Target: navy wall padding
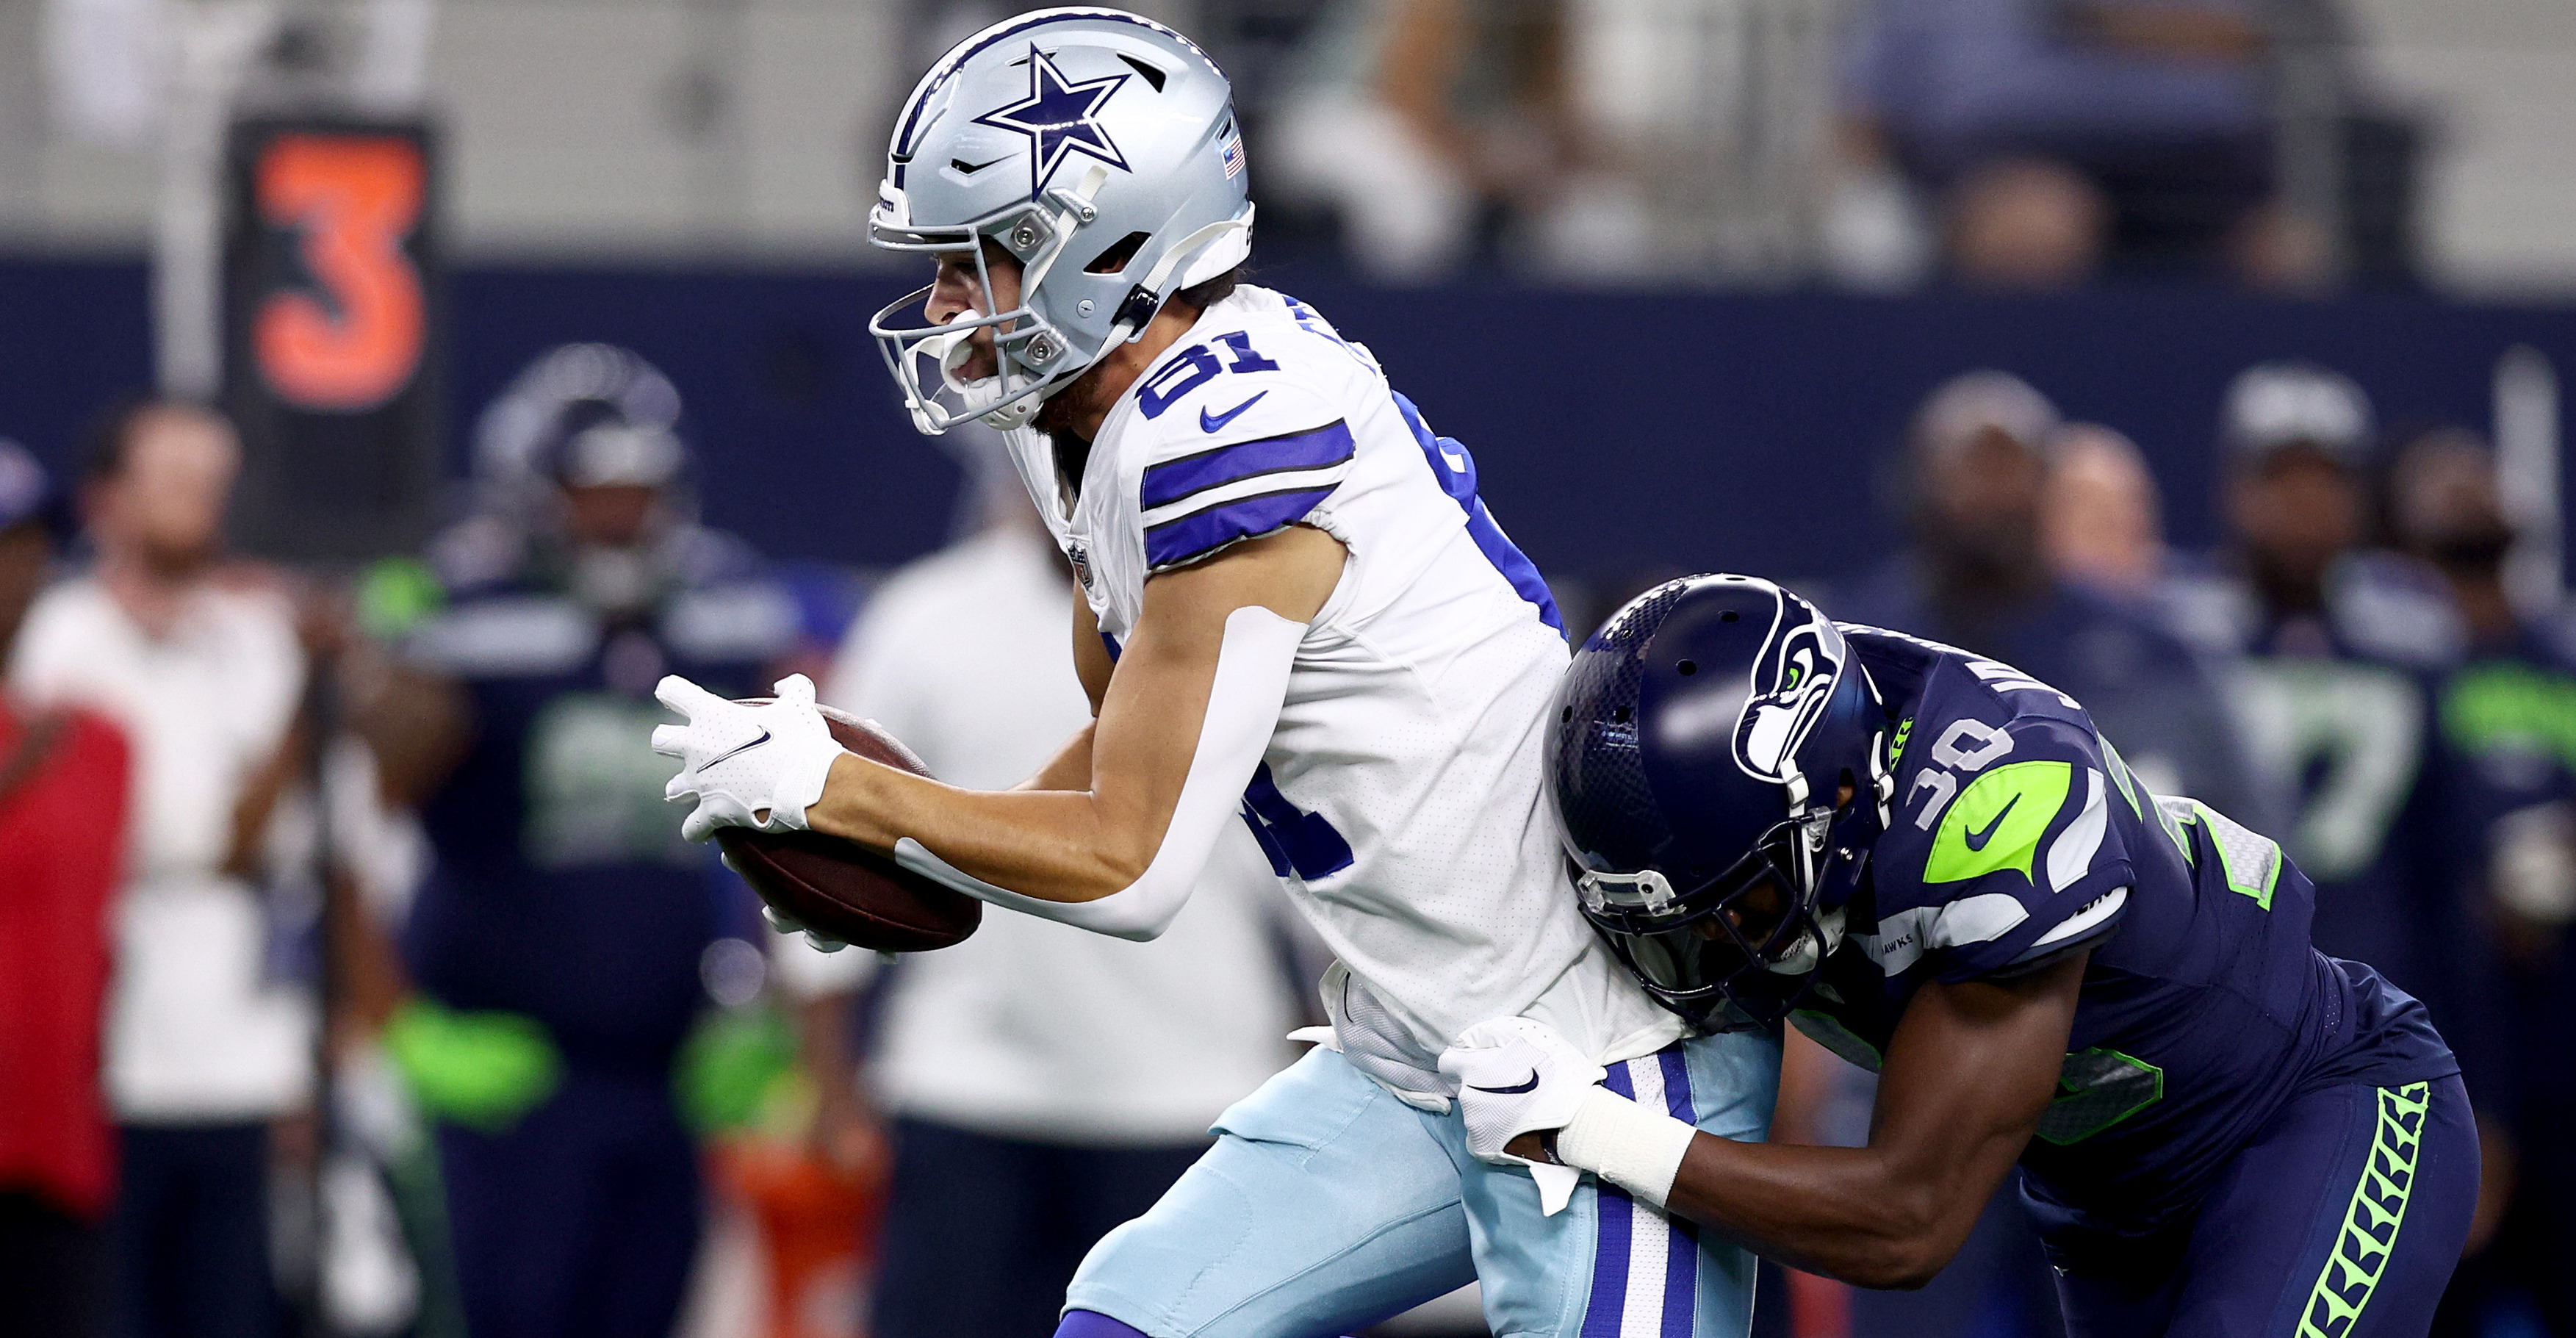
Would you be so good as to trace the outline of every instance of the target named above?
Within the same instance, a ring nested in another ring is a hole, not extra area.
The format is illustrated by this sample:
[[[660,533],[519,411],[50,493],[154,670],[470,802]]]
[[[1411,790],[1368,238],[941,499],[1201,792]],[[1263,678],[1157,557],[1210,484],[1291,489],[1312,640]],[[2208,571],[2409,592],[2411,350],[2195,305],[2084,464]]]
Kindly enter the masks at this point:
[[[2074,416],[2110,423],[2145,447],[2166,490],[2170,530],[2186,546],[2216,538],[2214,420],[2226,380],[2253,361],[2298,355],[2346,369],[2374,394],[2384,420],[2487,423],[2494,362],[2516,342],[2536,345],[2563,371],[2576,371],[2576,309],[2455,303],[2404,294],[2293,302],[2196,289],[2112,289],[2060,296],[1866,298],[1819,293],[1653,295],[1481,283],[1416,291],[1370,288],[1331,271],[1275,270],[1259,277],[1306,300],[1377,354],[1436,429],[1475,451],[1488,504],[1544,571],[1612,584],[1649,569],[1735,567],[1786,575],[1841,575],[1873,561],[1903,534],[1887,466],[1911,407],[1945,376],[1994,365],[2024,374]],[[884,273],[481,268],[454,275],[450,379],[457,465],[477,410],[529,359],[558,342],[592,338],[627,344],[668,371],[684,393],[708,518],[783,556],[888,564],[934,547],[951,525],[958,468],[907,426],[864,324],[906,284]],[[0,261],[0,427],[52,461],[68,461],[80,423],[113,393],[142,383],[150,359],[143,268],[135,263]]]

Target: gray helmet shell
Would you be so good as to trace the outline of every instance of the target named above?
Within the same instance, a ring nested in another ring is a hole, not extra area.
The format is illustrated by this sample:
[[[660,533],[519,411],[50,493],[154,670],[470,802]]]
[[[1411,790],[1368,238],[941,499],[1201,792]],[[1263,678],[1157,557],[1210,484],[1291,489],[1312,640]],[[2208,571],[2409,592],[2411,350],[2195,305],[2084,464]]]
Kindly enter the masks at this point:
[[[870,228],[871,243],[889,250],[936,255],[973,252],[985,308],[933,326],[920,313],[927,286],[880,311],[871,324],[919,429],[934,435],[970,416],[1004,429],[1023,425],[1043,400],[1142,330],[1175,291],[1224,273],[1247,257],[1253,211],[1229,82],[1204,52],[1182,35],[1140,16],[1111,9],[1063,8],[1023,14],[967,38],[925,73],[898,115]],[[1014,310],[995,312],[984,246],[989,238],[1021,265],[1021,298]],[[971,333],[992,329],[1001,370],[992,379],[957,379]]]

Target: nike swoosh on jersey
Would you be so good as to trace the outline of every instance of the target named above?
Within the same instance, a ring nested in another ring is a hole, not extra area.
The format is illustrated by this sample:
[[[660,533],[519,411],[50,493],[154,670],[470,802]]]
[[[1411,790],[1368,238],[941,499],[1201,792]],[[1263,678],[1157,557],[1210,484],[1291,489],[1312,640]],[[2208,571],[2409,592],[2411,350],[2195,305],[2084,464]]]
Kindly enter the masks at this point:
[[[1519,1085],[1507,1087],[1483,1087],[1470,1084],[1472,1090],[1497,1094],[1519,1094],[1533,1091],[1539,1083],[1539,1077],[1533,1068],[1528,1080]]]
[[[1221,415],[1212,415],[1203,407],[1200,414],[1200,423],[1204,433],[1215,433],[1245,412],[1268,393],[1264,389]]]
[[[701,765],[698,769],[702,772],[750,749],[770,741],[772,734],[764,728],[758,737],[725,752]]]
[[[1991,840],[2007,816],[2018,803],[2021,795],[2017,792],[1996,815],[1980,830],[1970,831],[1963,833],[1967,849],[1971,851],[1982,851]]]

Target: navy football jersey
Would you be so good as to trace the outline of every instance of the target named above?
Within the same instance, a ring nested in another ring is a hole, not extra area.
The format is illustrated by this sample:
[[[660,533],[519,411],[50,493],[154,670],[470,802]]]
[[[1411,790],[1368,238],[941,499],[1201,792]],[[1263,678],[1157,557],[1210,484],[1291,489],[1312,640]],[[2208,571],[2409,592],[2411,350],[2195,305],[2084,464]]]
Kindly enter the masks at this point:
[[[2464,972],[2473,989],[2459,1006],[2471,1035],[2460,1049],[2471,1092],[2482,1111],[2512,1112],[2525,1124],[2524,1145],[2535,1150],[2560,1144],[2556,1129],[2576,1098],[2576,1070],[2551,1060],[2565,1018],[2576,1015],[2576,954],[2569,951],[2570,892],[2564,871],[2567,851],[2576,846],[2576,627],[2546,623],[2525,627],[2507,642],[2477,647],[2442,687],[2439,709],[2449,803],[2445,824],[2456,847],[2451,862],[2465,900],[2482,908],[2477,924],[2502,927],[2512,951],[2485,934],[2468,941]]]
[[[767,694],[766,666],[792,643],[797,617],[789,594],[733,561],[703,584],[683,584],[638,613],[613,616],[523,573],[468,589],[409,637],[409,657],[454,679],[471,699],[473,738],[468,754],[421,814],[436,857],[405,934],[406,957],[421,986],[453,1008],[508,1010],[538,1019],[574,1065],[660,1079],[705,1001],[698,963],[722,924],[732,884],[708,847],[684,842],[662,789],[678,765],[650,751],[652,728],[673,718],[651,696],[662,673],[680,673],[728,697]]]
[[[2196,800],[2151,794],[2073,698],[2006,665],[1896,633],[1847,625],[1850,641],[1891,713],[1895,808],[1846,919],[1846,937],[1793,1021],[1842,1057],[1875,1069],[1913,992],[1926,981],[2011,977],[2088,946],[2092,952],[2056,1097],[2021,1162],[2043,1227],[2063,1222],[2116,1231],[2143,1230],[2195,1203],[2220,1168],[2282,1101],[2314,1084],[2416,1082],[2457,1071],[2419,1005],[2363,965],[2326,958],[2309,945],[2315,890],[2275,843]]]
[[[2394,554],[2363,552],[2347,556],[2332,569],[2320,610],[2289,615],[2266,607],[2250,586],[2216,571],[2177,581],[2169,594],[2183,632],[2215,654],[2235,657],[2229,680],[2234,712],[2254,764],[2291,801],[2290,819],[2275,832],[2319,891],[2314,943],[2329,954],[2366,961],[2442,1015],[2462,989],[2460,947],[2472,928],[2451,877],[2455,849],[2436,778],[2444,769],[2433,714],[2435,681],[2457,659],[2462,633],[2439,576]]]

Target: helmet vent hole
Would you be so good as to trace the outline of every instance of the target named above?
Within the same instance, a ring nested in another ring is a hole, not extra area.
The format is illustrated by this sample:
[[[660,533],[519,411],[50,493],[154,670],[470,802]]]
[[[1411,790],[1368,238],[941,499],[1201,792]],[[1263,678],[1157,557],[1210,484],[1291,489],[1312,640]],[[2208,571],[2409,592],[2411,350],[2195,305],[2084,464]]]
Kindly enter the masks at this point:
[[[1633,716],[1632,709],[1624,705],[1615,709],[1613,713],[1614,723],[1625,724],[1631,723]]]
[[[1720,618],[1721,622],[1732,623],[1738,621],[1739,616],[1737,612],[1733,610],[1726,610],[1721,613]]]
[[[1082,273],[1119,273],[1154,236],[1150,232],[1130,232],[1124,237],[1120,237],[1099,255],[1092,255],[1090,266],[1082,266]]]
[[[1684,676],[1691,676],[1697,674],[1698,666],[1694,660],[1684,659],[1677,663],[1677,671]]]
[[[1120,53],[1120,59],[1139,73],[1151,86],[1158,93],[1164,89],[1168,76],[1166,72],[1131,55]]]
[[[1095,257],[1085,268],[1084,272],[1096,275],[1112,275],[1121,273],[1150,239],[1150,234],[1143,231],[1135,231],[1118,240]]]
[[[1570,723],[1573,718],[1574,712],[1572,705],[1568,705],[1562,708],[1560,717],[1561,723]]]

